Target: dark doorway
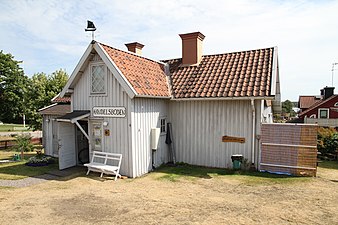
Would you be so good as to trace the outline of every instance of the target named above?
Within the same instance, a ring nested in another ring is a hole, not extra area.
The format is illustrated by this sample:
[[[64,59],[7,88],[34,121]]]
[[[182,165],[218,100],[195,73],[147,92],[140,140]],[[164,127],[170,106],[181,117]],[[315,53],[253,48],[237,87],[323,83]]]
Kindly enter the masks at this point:
[[[89,143],[87,138],[86,137],[78,127],[76,125],[76,131],[77,157],[77,163],[78,165],[82,165],[89,162]],[[87,134],[88,134],[88,121],[78,121],[80,125]]]

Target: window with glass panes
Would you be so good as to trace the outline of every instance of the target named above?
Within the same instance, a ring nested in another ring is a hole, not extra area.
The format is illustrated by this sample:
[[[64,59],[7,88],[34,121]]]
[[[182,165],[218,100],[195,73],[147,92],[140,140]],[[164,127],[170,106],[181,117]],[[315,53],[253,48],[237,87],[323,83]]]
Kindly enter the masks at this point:
[[[165,133],[166,131],[166,120],[167,119],[163,118],[160,120],[160,131],[161,133]]]
[[[328,109],[319,109],[319,114],[320,118],[328,118],[328,113],[329,113]]]
[[[91,93],[105,93],[105,72],[104,65],[93,65],[91,71]]]

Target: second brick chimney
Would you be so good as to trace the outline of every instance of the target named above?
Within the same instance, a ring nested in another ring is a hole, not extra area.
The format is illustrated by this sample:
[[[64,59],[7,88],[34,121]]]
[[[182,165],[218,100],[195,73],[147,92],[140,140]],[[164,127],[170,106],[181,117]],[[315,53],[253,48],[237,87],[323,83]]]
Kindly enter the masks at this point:
[[[195,33],[180,34],[179,36],[181,37],[182,41],[182,62],[183,66],[186,65],[195,65],[199,64],[202,58],[202,44],[205,37],[202,33],[198,32],[193,32]]]
[[[144,46],[144,45],[137,42],[131,42],[133,43],[129,43],[125,44],[128,49],[128,51],[132,52],[138,55],[142,55],[142,49]]]

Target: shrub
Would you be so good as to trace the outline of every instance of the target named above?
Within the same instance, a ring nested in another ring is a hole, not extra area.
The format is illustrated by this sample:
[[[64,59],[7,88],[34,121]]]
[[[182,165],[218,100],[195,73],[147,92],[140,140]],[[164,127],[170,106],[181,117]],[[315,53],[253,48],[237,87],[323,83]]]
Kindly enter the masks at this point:
[[[18,151],[22,151],[29,152],[33,150],[33,144],[31,144],[31,136],[27,134],[21,134],[23,135],[19,135],[15,138],[17,138],[17,143],[16,150]]]
[[[35,155],[37,156],[30,157],[27,163],[25,164],[28,165],[32,165],[30,166],[39,165],[46,165],[55,163],[55,159],[49,156],[42,155],[40,154]]]
[[[325,156],[332,154],[336,154],[336,150],[338,149],[338,132],[333,128],[324,128],[322,127],[318,129],[318,133],[317,146],[319,153],[320,151],[322,155]]]

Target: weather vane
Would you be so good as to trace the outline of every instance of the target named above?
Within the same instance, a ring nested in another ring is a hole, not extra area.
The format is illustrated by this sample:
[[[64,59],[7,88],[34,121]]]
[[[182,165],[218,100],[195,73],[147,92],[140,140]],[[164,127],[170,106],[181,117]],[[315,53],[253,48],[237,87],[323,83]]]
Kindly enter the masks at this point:
[[[94,33],[96,30],[96,28],[93,22],[88,20],[87,21],[87,28],[85,29],[86,33],[87,31],[91,31],[92,33],[92,40],[94,40]]]

